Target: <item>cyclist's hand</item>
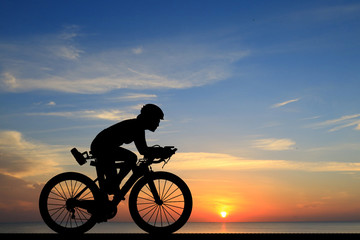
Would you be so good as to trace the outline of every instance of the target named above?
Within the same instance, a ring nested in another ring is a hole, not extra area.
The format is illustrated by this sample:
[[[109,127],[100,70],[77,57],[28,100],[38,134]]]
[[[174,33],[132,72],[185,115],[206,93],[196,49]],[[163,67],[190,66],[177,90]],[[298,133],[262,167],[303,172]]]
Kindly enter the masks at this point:
[[[163,148],[163,152],[161,158],[164,159],[170,158],[174,153],[175,155],[175,153],[177,149],[172,146],[167,146]]]
[[[154,159],[158,158],[162,158],[161,157],[163,153],[163,148],[158,145],[153,145],[155,146],[149,147],[147,156],[146,157]]]
[[[169,158],[175,153],[177,149],[172,146],[169,146],[161,147],[158,145],[154,145],[156,146],[152,146],[149,150],[149,157],[156,159],[165,159]]]

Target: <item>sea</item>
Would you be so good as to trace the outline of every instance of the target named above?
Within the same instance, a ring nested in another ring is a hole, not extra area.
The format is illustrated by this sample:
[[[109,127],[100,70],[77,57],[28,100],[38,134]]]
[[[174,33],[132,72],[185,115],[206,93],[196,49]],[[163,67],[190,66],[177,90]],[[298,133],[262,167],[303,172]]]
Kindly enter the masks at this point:
[[[360,222],[267,222],[263,223],[259,222],[244,223],[224,222],[209,223],[189,222],[176,233],[360,233]],[[44,222],[33,222],[31,223],[0,223],[0,233],[53,233],[53,231],[46,226]],[[88,233],[144,233],[135,223],[113,222],[107,222],[95,225]]]

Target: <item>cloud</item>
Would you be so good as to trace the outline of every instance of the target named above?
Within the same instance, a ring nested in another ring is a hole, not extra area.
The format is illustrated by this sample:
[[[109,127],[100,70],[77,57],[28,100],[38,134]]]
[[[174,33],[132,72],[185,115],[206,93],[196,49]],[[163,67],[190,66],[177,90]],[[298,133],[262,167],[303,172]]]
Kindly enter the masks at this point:
[[[254,171],[271,170],[290,170],[314,172],[351,172],[360,171],[360,163],[356,162],[311,162],[301,161],[279,160],[253,159],[247,159],[227,154],[221,153],[195,152],[189,152],[185,153],[176,153],[166,167],[167,168],[177,170],[220,170],[233,171],[250,170]]]
[[[293,149],[293,148],[296,143],[290,139],[284,138],[280,139],[272,138],[268,138],[266,139],[262,139],[254,140],[253,143],[253,147],[258,148],[263,150],[278,151],[289,150]]]
[[[48,102],[46,105],[49,106],[55,106],[57,104],[53,101]]]
[[[19,178],[25,178],[44,175],[45,174],[51,173],[61,170],[60,163],[64,161],[63,152],[66,150],[61,146],[54,146],[27,140],[19,131],[12,131],[2,130],[0,133],[0,154],[1,158],[0,165],[0,173]]]
[[[161,43],[155,42],[136,48],[116,48],[97,50],[97,48],[84,51],[78,39],[80,29],[75,26],[66,28],[62,32],[34,37],[32,41],[17,42],[16,44],[0,43],[0,52],[3,56],[0,60],[0,87],[1,91],[18,92],[23,92],[41,89],[63,92],[80,93],[102,93],[117,89],[182,89],[203,86],[227,79],[233,75],[233,63],[250,55],[249,50],[233,49],[229,51],[216,49],[213,45],[199,44],[192,42],[185,42],[171,39],[165,40]]]
[[[62,30],[59,35],[59,38],[65,40],[72,40],[79,36],[80,34],[80,26],[74,24],[72,25],[66,25]]]
[[[74,118],[96,119],[99,119],[113,121],[118,121],[122,120],[136,117],[136,115],[127,112],[114,109],[109,109],[111,110],[84,110],[78,111],[56,112],[45,112],[31,113],[27,113],[27,115],[32,116],[53,116],[57,117]]]
[[[351,115],[345,115],[339,118],[328,120],[310,125],[310,127],[315,128],[331,128],[327,131],[332,132],[337,131],[342,129],[345,128],[355,126],[354,130],[360,130],[360,114],[353,114]]]
[[[46,49],[55,56],[62,58],[66,60],[75,60],[79,59],[81,54],[86,52],[77,48],[75,39],[79,36],[80,27],[76,25],[68,25],[70,26],[65,26],[63,30],[59,33],[61,34],[56,34],[52,36],[47,36],[45,46],[44,48]]]
[[[138,55],[139,54],[143,53],[143,48],[141,47],[136,47],[138,48],[133,48],[132,51],[133,53]]]
[[[283,102],[272,105],[272,108],[278,108],[286,105],[290,103],[296,102],[300,100],[300,98],[295,98],[297,99],[294,99]]]
[[[16,89],[18,86],[16,78],[10,73],[8,72],[6,72],[2,74],[2,78],[0,82],[0,85],[1,83],[2,87],[4,87],[8,89]]]
[[[195,152],[189,152],[187,153],[177,153],[170,162],[169,167],[179,170],[206,170],[210,169],[229,170],[263,169],[272,168],[279,168],[286,161],[278,160],[249,160],[227,154],[219,153]]]
[[[128,93],[126,95],[114,98],[111,98],[111,100],[124,101],[131,101],[148,100],[152,100],[157,98],[157,95],[153,94],[149,94],[135,93]]]
[[[324,122],[317,124],[320,126],[325,126],[339,124],[340,122],[340,124],[344,122],[345,121],[356,118],[360,117],[360,114],[355,114],[351,115],[346,115],[336,119],[328,120]]]
[[[23,76],[18,76],[11,72],[2,73],[0,77],[0,86],[3,91],[16,92],[22,92],[40,89],[74,93],[104,93],[114,89],[180,89],[203,86],[215,82],[223,80],[230,76],[221,66],[210,66],[206,68],[189,70],[183,73],[174,71],[171,76],[165,73],[157,74],[152,73],[151,70],[147,71],[140,71],[120,65],[115,67],[109,66],[108,73],[102,73],[98,65],[94,62],[88,65],[97,65],[91,69],[86,66],[79,66],[72,70],[57,74],[52,75],[39,71],[40,78],[34,78]]]
[[[49,47],[49,50],[55,55],[61,58],[63,58],[69,60],[75,60],[79,59],[81,53],[83,53],[85,52],[73,46],[57,45]]]

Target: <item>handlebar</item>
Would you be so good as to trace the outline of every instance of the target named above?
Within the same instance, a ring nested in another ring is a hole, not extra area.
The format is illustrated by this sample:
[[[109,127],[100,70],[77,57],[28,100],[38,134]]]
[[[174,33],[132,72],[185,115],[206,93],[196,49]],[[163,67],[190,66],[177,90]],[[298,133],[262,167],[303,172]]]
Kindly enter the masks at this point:
[[[158,163],[164,162],[163,168],[164,167],[166,163],[167,164],[171,157],[177,150],[178,149],[173,146],[167,146],[163,147],[163,148],[157,145],[153,146],[154,149],[158,149],[156,155],[149,156],[145,156],[146,161],[149,165],[155,163],[155,164]],[[160,160],[155,160],[155,159],[159,159]]]

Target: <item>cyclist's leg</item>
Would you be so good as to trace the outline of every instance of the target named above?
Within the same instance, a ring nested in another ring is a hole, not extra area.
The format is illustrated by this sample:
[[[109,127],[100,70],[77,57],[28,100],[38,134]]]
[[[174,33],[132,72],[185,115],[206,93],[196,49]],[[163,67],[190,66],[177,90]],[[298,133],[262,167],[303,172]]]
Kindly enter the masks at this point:
[[[109,194],[116,194],[120,191],[119,187],[120,183],[125,176],[136,166],[137,158],[136,154],[127,149],[120,147],[108,149],[102,151],[101,154],[97,154],[97,157],[100,163],[102,164],[106,178],[105,185],[106,189]],[[115,163],[116,160],[125,162],[124,166],[120,170],[120,174],[117,173],[117,169]]]
[[[135,167],[136,167],[137,158],[136,154],[129,150],[121,147],[118,147],[116,151],[117,153],[118,159],[123,161],[125,162],[124,166],[120,169],[120,171],[119,175],[120,181]]]
[[[121,147],[118,147],[116,150],[117,159],[125,162],[125,164],[121,167],[120,172],[117,176],[116,181],[114,181],[115,186],[117,191],[114,192],[114,196],[113,201],[117,203],[124,199],[126,193],[122,193],[119,189],[120,184],[121,182],[130,171],[131,170],[135,167],[136,167],[137,157],[135,153],[131,152],[131,151]]]
[[[115,161],[118,157],[116,153],[116,149],[104,148],[93,148],[93,145],[91,150],[93,154],[97,159],[99,163],[99,165],[102,169],[104,173],[105,177],[105,182],[104,186],[106,191],[110,194],[114,194],[114,191],[118,191],[118,187],[114,189],[114,187],[118,186],[117,181],[117,170],[115,165]]]
[[[115,166],[116,152],[114,157],[114,153],[115,151],[111,148],[105,147],[101,145],[97,145],[93,144],[91,146],[91,150],[92,154],[96,157],[99,163],[103,169],[105,175],[107,179],[115,177],[117,173],[116,170]]]
[[[111,183],[115,181],[117,176],[117,170],[115,166],[115,161],[112,159],[114,159],[113,155],[107,155],[103,161],[104,173],[105,173],[107,185],[111,185]]]

